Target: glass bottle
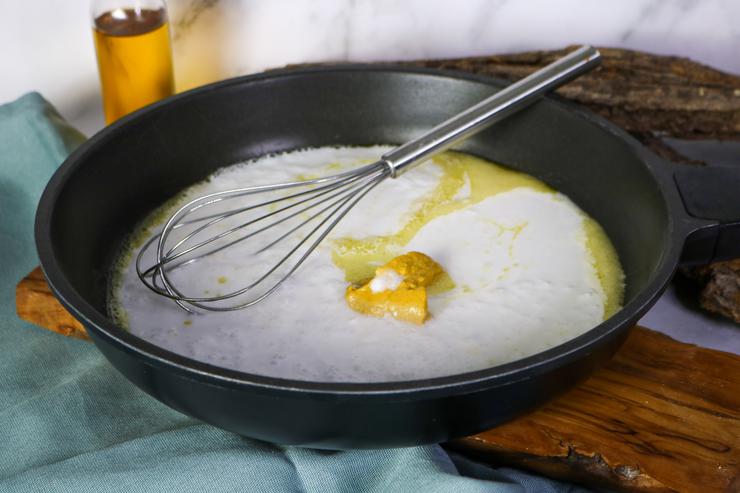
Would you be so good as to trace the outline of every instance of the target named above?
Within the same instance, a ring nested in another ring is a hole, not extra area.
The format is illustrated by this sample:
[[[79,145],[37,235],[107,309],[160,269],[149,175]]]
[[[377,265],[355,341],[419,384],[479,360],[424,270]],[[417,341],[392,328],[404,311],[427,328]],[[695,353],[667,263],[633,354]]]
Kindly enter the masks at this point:
[[[173,94],[174,86],[172,59],[167,11],[164,0],[94,0],[91,5],[93,29],[106,123],[110,123],[130,112]]]

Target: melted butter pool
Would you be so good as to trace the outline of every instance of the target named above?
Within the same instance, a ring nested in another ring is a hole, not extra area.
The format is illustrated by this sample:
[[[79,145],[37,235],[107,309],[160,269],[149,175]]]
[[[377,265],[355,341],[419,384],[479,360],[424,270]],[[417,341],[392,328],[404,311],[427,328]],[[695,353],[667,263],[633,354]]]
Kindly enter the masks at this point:
[[[372,277],[376,268],[406,251],[406,246],[427,223],[441,216],[450,214],[499,194],[520,188],[553,195],[557,192],[532,176],[503,167],[471,155],[449,151],[431,159],[432,163],[441,169],[442,173],[437,186],[415,202],[400,228],[391,234],[359,238],[343,237],[332,240],[332,259],[335,265],[343,270],[346,281],[356,285]],[[606,298],[604,305],[604,320],[615,313],[621,307],[623,292],[623,276],[616,251],[600,225],[587,215],[583,214],[583,232],[591,261]],[[509,227],[498,224],[492,218],[491,225],[502,230],[510,230],[515,240],[525,227],[526,222]],[[432,293],[439,293],[454,288],[454,281],[445,275],[446,279],[432,288]],[[514,241],[508,247],[510,257]],[[339,167],[335,164],[330,168],[336,171]]]

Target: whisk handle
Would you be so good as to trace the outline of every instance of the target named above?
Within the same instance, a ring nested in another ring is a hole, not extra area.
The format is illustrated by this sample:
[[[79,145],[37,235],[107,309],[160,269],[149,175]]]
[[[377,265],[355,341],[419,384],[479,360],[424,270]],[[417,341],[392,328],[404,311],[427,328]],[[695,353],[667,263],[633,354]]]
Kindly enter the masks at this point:
[[[501,90],[492,96],[447,120],[420,137],[405,144],[385,154],[382,158],[391,170],[391,176],[395,177],[430,157],[447,149],[459,142],[535,102],[543,96],[545,92],[558,87],[589,71],[600,63],[601,57],[599,51],[590,46],[582,46],[576,50]]]

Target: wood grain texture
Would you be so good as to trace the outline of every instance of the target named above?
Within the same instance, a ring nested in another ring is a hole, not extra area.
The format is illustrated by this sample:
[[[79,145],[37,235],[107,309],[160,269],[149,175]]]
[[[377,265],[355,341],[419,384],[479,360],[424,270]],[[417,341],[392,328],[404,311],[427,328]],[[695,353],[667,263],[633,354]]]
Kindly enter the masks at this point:
[[[627,491],[740,492],[740,356],[678,342],[657,332],[638,327],[633,330],[628,340],[613,359],[586,382],[535,412],[489,431],[452,442],[448,446],[495,464],[509,464],[535,471],[548,476]]]
[[[16,309],[18,316],[22,319],[66,336],[82,339],[88,339],[87,333],[81,323],[74,318],[58,301],[51,291],[40,267],[37,267],[23,279],[19,283],[16,288]]]

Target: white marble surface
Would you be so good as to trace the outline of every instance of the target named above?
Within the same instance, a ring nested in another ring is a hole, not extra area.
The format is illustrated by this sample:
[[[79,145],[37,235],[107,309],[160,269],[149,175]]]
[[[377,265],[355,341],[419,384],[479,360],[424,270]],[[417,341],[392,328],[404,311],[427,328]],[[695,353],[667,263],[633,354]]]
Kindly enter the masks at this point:
[[[555,0],[230,0],[169,0],[177,87],[181,90],[219,79],[300,62],[337,61],[368,61],[467,56],[555,48],[581,43],[633,49],[688,57],[729,72],[740,73],[740,0]],[[3,0],[0,21],[0,103],[7,102],[33,89],[41,92],[58,107],[64,116],[89,135],[103,126],[96,65],[91,32],[88,0],[35,0],[28,2]],[[703,315],[671,289],[642,321],[645,325],[664,331],[681,340],[740,353],[740,334],[736,325]]]
[[[464,56],[554,48],[579,43],[628,48],[689,57],[727,71],[740,73],[740,0],[601,0],[282,0],[169,0],[178,89],[183,89],[221,78],[258,71],[291,63],[340,60],[365,61]],[[0,104],[31,90],[39,90],[59,108],[62,114],[89,133],[102,126],[97,75],[90,25],[89,0],[34,0],[30,2],[3,0],[0,21],[0,68]]]

